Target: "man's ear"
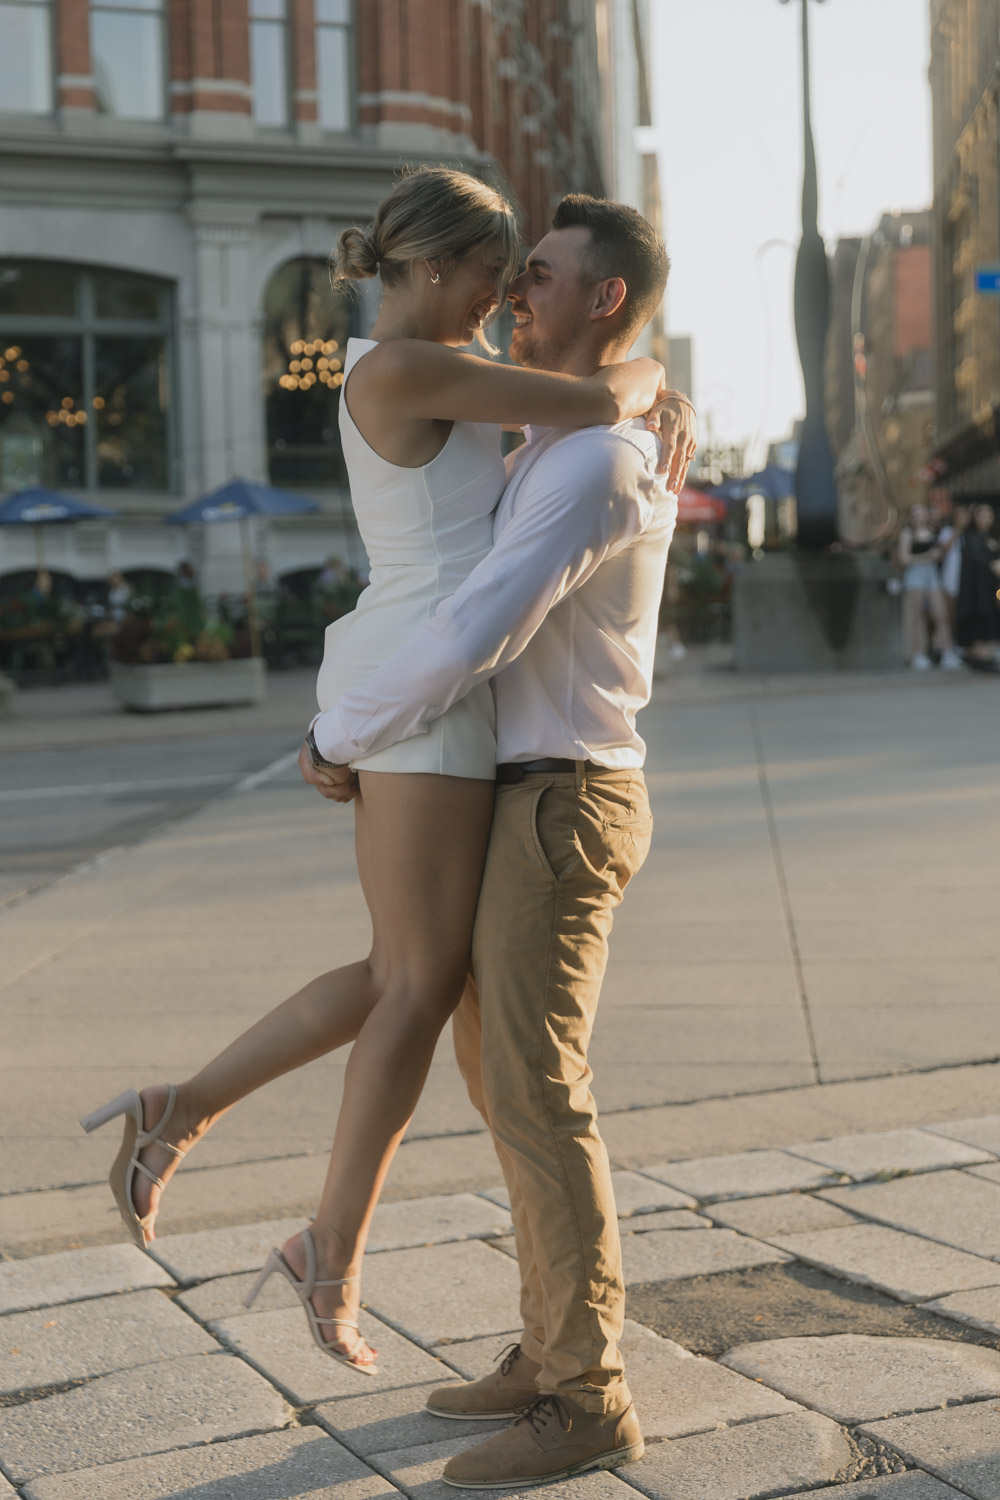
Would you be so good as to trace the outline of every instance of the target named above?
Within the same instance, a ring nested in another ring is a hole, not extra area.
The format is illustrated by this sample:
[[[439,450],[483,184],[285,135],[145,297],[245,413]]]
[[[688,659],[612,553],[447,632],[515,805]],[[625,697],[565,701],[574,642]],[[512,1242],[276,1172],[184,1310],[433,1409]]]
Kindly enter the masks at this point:
[[[627,295],[627,288],[624,279],[615,277],[603,281],[596,289],[589,316],[593,320],[612,316],[620,310]]]

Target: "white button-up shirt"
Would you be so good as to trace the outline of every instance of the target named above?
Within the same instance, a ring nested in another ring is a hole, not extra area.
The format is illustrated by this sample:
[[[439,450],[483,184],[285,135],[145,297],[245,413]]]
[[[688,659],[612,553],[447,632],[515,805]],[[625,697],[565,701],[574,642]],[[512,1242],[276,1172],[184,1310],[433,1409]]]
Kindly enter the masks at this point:
[[[499,763],[550,757],[592,761],[609,768],[635,768],[643,764],[645,746],[635,727],[636,714],[650,698],[659,608],[668,549],[676,521],[677,502],[656,470],[660,444],[640,421],[577,430],[527,429],[528,443],[508,459],[509,481],[496,511],[493,549],[453,594],[371,674],[313,722],[316,743],[326,759],[342,765],[418,733],[483,679],[495,678]]]

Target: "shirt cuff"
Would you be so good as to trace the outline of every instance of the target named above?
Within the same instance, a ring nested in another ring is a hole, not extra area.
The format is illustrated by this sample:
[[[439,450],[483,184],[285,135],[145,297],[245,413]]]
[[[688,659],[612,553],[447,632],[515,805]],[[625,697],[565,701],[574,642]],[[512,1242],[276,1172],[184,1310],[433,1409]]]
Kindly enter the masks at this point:
[[[313,720],[311,726],[316,744],[323,758],[337,765],[347,765],[357,750],[347,736],[336,704],[328,710],[317,715]]]

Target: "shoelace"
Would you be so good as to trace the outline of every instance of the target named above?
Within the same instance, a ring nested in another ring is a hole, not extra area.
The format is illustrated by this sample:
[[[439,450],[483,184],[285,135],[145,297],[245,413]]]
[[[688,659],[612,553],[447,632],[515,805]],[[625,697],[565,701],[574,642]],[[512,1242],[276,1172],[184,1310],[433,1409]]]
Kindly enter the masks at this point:
[[[566,1405],[556,1394],[540,1394],[514,1407],[518,1415],[516,1420],[528,1422],[534,1431],[540,1431],[552,1416],[557,1418],[564,1431],[569,1432],[572,1426],[572,1419]]]
[[[501,1376],[507,1376],[521,1355],[520,1343],[513,1343],[505,1347],[495,1358],[494,1362],[501,1359],[500,1372]]]

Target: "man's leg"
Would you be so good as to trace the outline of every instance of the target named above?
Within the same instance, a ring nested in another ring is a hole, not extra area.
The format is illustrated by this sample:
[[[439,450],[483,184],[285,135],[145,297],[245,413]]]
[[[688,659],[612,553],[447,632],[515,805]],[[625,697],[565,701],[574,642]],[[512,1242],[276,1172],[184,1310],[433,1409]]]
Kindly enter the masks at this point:
[[[514,1228],[521,1284],[520,1306],[522,1321],[521,1351],[534,1366],[541,1366],[545,1337],[544,1296],[522,1190],[516,1171],[516,1161],[494,1133],[493,1141],[510,1199],[510,1211]],[[478,988],[471,975],[461,1001],[453,1016],[453,1035],[456,1057],[471,1101],[490,1127],[490,1122],[483,1094],[482,1063],[482,1022]]]
[[[434,1390],[427,1399],[426,1409],[434,1415],[472,1421],[514,1416],[516,1408],[537,1395],[544,1337],[540,1284],[522,1207],[522,1196],[507,1152],[494,1136],[494,1143],[510,1196],[521,1279],[521,1310],[523,1330],[519,1342],[505,1349],[497,1367],[479,1380],[459,1385],[447,1385]],[[461,1001],[453,1016],[453,1033],[456,1058],[473,1104],[489,1126],[482,1089],[481,1046],[481,1020],[477,987],[471,974]]]
[[[648,849],[651,822],[642,774],[530,776],[498,793],[472,951],[481,996],[483,1099],[492,1130],[508,1155],[517,1182],[544,1295],[545,1342],[537,1398],[511,1427],[450,1459],[442,1478],[460,1488],[497,1488],[551,1482],[641,1458],[645,1446],[626,1383],[618,1346],[625,1312],[620,1246],[608,1159],[598,1132],[586,1056],[605,966],[613,911]]]
[[[583,773],[529,778],[498,793],[474,942],[474,963],[481,999],[483,1091],[487,1116],[520,1188],[521,1211],[543,1293],[545,1338],[539,1389],[569,1397],[591,1412],[615,1412],[630,1403],[618,1347],[625,1312],[621,1254],[608,1158],[599,1134],[587,1053],[602,982],[614,909],[648,849],[652,821],[641,773]]]

